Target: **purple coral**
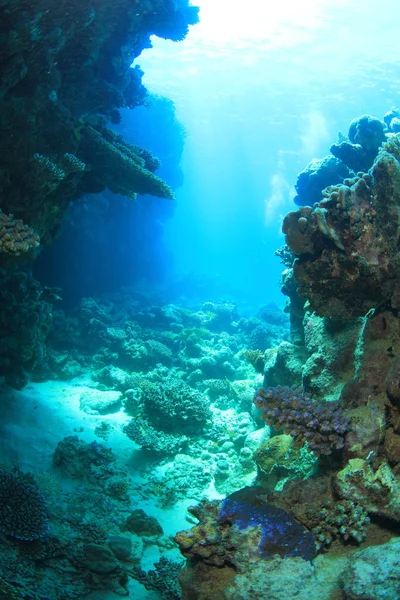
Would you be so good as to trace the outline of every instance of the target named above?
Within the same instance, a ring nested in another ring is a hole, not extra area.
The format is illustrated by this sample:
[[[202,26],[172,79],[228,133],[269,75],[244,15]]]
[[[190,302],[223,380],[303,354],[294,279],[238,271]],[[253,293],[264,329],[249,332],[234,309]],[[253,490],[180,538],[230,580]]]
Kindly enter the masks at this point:
[[[229,523],[234,524],[239,530],[260,526],[262,535],[258,548],[259,555],[266,560],[277,554],[282,557],[301,557],[305,560],[312,560],[316,554],[316,547],[314,535],[301,525],[286,511],[263,500],[264,489],[255,487],[246,487],[235,492],[223,500],[218,520],[219,524]]]
[[[308,448],[318,456],[331,454],[334,450],[343,448],[345,434],[349,429],[350,423],[337,402],[318,402],[314,400],[299,387],[276,386],[267,389],[261,388],[256,394],[254,400],[255,405],[263,412],[262,416],[268,424],[275,429],[283,431],[293,437],[298,445],[308,442]]]

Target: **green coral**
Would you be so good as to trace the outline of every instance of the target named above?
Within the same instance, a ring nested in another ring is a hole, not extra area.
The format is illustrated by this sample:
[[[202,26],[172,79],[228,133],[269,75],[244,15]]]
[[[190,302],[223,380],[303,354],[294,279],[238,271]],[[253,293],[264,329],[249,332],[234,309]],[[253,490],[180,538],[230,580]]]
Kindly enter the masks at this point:
[[[294,479],[306,479],[315,473],[318,464],[318,460],[314,454],[308,450],[307,443],[300,448],[295,446],[293,438],[290,435],[282,434],[263,441],[256,450],[253,459],[261,470],[261,479],[265,478],[269,486],[273,485],[275,490],[281,491],[287,482]]]

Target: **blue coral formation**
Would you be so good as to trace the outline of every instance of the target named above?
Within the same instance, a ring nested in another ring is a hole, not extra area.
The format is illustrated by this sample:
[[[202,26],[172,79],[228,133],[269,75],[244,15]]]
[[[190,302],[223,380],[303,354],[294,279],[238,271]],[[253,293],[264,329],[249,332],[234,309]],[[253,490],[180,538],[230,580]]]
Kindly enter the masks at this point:
[[[219,519],[219,523],[231,523],[241,530],[251,527],[260,526],[262,531],[261,539],[258,548],[261,558],[269,559],[276,555],[286,558],[293,557],[300,557],[306,560],[312,560],[316,554],[316,547],[313,535],[301,525],[286,511],[276,506],[266,502],[262,499],[263,489],[247,487],[228,496],[222,503]]]
[[[295,440],[297,444],[302,445],[307,441],[309,450],[313,451],[316,455],[329,455],[335,450],[341,450],[344,446],[344,437],[350,426],[349,421],[337,402],[317,402],[301,388],[297,387],[278,386],[266,389],[262,388],[256,393],[254,400],[255,406],[261,410],[263,419],[273,428],[291,435]]]

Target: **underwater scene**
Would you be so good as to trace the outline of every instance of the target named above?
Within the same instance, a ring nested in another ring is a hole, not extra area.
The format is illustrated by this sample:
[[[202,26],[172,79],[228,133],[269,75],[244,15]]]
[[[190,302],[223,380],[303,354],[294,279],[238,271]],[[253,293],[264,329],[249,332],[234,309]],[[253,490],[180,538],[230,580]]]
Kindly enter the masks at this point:
[[[400,600],[400,44],[397,1],[317,0],[246,0],[0,0],[0,600],[319,600]]]

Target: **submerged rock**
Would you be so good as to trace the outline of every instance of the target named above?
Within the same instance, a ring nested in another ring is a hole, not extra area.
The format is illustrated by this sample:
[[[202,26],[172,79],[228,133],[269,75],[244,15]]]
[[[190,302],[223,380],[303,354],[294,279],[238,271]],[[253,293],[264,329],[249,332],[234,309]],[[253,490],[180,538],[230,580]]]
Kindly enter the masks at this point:
[[[400,539],[393,539],[389,543],[378,546],[367,548],[353,554],[351,560],[344,571],[342,577],[342,582],[344,591],[348,600],[382,600],[400,598],[400,564],[399,560],[400,544]]]

